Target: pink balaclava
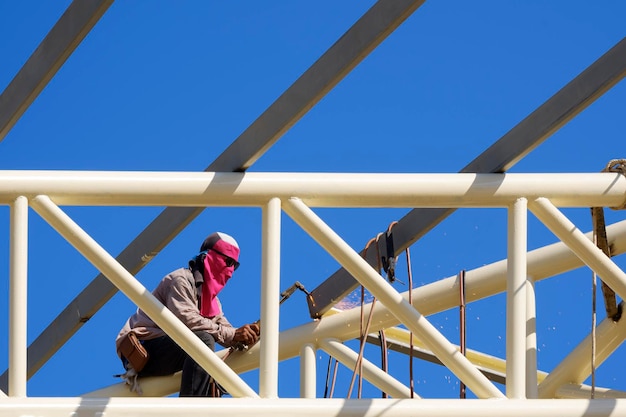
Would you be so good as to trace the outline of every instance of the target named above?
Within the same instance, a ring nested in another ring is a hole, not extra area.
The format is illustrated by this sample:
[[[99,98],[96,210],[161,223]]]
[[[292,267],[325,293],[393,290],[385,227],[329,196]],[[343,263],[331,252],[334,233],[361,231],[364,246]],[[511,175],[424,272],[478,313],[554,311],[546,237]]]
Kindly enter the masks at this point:
[[[235,267],[226,265],[226,260],[223,255],[238,260],[240,251],[236,240],[231,236],[221,232],[215,232],[207,237],[200,248],[201,252],[206,251],[206,256],[204,259],[204,283],[202,286],[202,291],[200,311],[201,315],[207,317],[213,317],[221,313],[219,304],[216,298],[217,294],[221,291],[233,274]]]

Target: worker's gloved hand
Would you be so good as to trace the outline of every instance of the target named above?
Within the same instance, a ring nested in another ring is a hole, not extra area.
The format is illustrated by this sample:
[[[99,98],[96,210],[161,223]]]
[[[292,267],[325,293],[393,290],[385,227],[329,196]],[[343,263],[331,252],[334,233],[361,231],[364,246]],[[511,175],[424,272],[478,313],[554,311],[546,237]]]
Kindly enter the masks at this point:
[[[251,346],[255,344],[258,340],[260,335],[260,327],[258,323],[253,323],[251,324],[247,324],[236,329],[235,334],[233,338],[233,342],[237,344],[243,344],[247,346]]]

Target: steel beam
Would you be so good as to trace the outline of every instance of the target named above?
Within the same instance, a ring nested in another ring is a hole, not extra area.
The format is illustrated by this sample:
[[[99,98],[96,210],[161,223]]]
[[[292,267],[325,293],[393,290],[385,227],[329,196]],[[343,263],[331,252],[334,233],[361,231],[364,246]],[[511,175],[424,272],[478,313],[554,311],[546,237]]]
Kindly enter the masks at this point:
[[[488,173],[505,172],[526,155],[626,76],[626,38],[624,38],[539,107],[459,172],[466,173]],[[405,250],[452,213],[455,209],[443,208],[421,208],[412,210],[395,224],[390,234],[383,234],[378,242],[379,253],[386,253],[387,239],[391,237],[396,256]],[[357,287],[358,282],[342,267],[311,292],[312,296],[309,300],[309,307],[312,318],[319,318],[337,302],[341,300]],[[365,255],[366,260],[373,266],[378,264],[376,247],[372,245]]]
[[[616,173],[538,173],[528,174],[518,173],[476,174],[466,173],[446,174],[360,173],[270,173],[264,172],[230,173],[98,171],[0,171],[0,204],[10,205],[20,194],[30,199],[47,194],[57,205],[70,206],[152,206],[203,207],[225,206],[230,207],[264,207],[274,197],[283,201],[296,197],[312,207],[349,208],[456,207],[507,207],[522,196],[529,199],[549,198],[557,207],[588,207],[592,205],[623,205],[626,200],[626,176]]]
[[[205,171],[242,171],[248,168],[292,126],[421,5],[425,0],[380,0],[372,7],[225,150]],[[28,347],[28,376],[35,374],[59,348],[115,294],[118,290],[100,273],[52,322]],[[130,273],[135,274],[139,271],[194,219],[202,212],[203,208],[165,208],[116,258]],[[0,376],[0,390],[7,387],[7,371]]]
[[[126,398],[37,397],[28,399],[10,398],[0,401],[0,416],[31,416],[54,417],[79,416],[84,417],[126,417],[130,415],[148,415],[154,417],[181,415],[188,417],[205,417],[209,412],[212,417],[254,416],[265,417],[337,417],[360,416],[429,417],[479,417],[493,415],[508,417],[602,417],[626,415],[626,399],[612,398],[592,400],[585,399],[533,400],[508,400],[502,401],[431,399],[334,399],[308,399],[292,398],[271,400],[266,399],[211,398]]]
[[[113,0],[74,0],[5,89],[0,96],[0,142],[4,139],[7,134],[44,88],[76,48],[95,25],[113,2]]]
[[[27,359],[26,355],[27,341],[27,304],[28,253],[28,199],[20,195],[11,206],[10,219],[11,228],[10,233],[9,296],[9,367],[12,371],[9,379],[8,392],[10,397],[26,397],[27,389]]]

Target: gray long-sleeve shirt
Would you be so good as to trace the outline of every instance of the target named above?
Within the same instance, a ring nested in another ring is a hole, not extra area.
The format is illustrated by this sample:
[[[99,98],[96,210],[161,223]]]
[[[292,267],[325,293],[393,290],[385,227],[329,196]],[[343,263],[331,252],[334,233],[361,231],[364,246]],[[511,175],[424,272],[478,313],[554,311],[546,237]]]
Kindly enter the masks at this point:
[[[198,290],[202,280],[201,274],[196,274],[195,280],[193,272],[186,268],[180,268],[165,276],[158,285],[152,294],[171,311],[192,331],[201,330],[206,331],[213,336],[216,342],[226,347],[232,346],[235,329],[221,312],[217,316],[210,318],[200,315]],[[116,339],[116,346],[119,356],[119,345],[122,338],[131,330],[136,333],[139,340],[147,340],[165,335],[164,331],[139,308],[136,313],[131,316],[120,331]]]

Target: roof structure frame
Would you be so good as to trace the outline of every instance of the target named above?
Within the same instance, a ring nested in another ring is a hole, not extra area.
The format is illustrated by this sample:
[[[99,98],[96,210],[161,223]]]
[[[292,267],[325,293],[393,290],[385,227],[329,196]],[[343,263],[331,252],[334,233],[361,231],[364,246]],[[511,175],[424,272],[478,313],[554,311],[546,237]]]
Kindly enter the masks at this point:
[[[420,6],[425,1],[393,0],[380,0],[235,140],[205,171],[245,171],[326,94]],[[553,134],[626,76],[626,38],[624,38],[459,172],[504,172]],[[40,45],[0,96],[0,141],[3,139],[110,6],[113,0],[74,0]],[[32,376],[74,333],[98,311],[117,291],[104,276],[98,275],[53,321],[28,348],[28,377]],[[164,210],[116,259],[135,275],[205,208],[172,207]],[[378,243],[384,248],[388,237],[393,239],[396,255],[418,240],[455,210],[451,209],[414,209],[393,227],[393,234],[384,234]],[[357,285],[355,280],[341,268],[312,293],[319,308],[311,314],[320,316]],[[0,377],[0,389],[7,389],[7,372]],[[368,263],[375,264],[374,251],[367,252]],[[25,77],[34,67],[39,69],[32,78]],[[55,51],[52,57],[41,51]]]
[[[242,171],[250,166],[295,123],[422,4],[425,0],[380,0],[373,6],[257,119],[212,163],[204,170],[217,172]],[[101,273],[41,332],[28,348],[28,378],[33,375],[118,291]],[[177,208],[165,208],[118,256],[117,260],[134,275],[139,271],[183,229],[202,212],[203,208]],[[22,113],[32,101],[11,96],[5,99],[12,102],[10,108],[23,108]],[[0,377],[0,389],[7,387],[8,377],[6,370]],[[39,83],[43,86],[53,75],[51,70]],[[76,42],[77,37],[64,40],[69,44]],[[34,65],[38,65],[40,58],[33,57]]]

